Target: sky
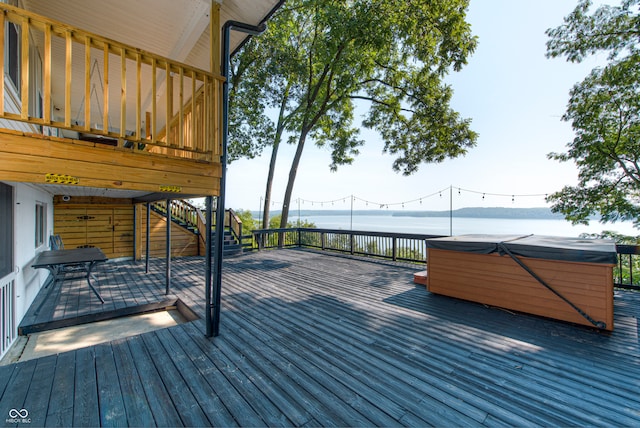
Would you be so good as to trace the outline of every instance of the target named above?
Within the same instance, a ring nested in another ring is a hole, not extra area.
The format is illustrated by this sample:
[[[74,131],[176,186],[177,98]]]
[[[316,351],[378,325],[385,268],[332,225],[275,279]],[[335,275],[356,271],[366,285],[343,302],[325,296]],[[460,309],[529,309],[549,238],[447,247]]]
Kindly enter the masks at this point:
[[[351,197],[355,197],[353,209],[445,210],[466,207],[546,207],[545,195],[577,182],[577,170],[573,163],[561,163],[547,158],[548,152],[563,152],[574,135],[569,123],[561,121],[572,86],[583,79],[593,67],[604,62],[605,54],[578,64],[568,63],[564,58],[546,59],[546,29],[559,26],[575,6],[576,1],[562,0],[472,0],[467,14],[473,33],[478,36],[478,47],[462,71],[450,74],[447,80],[454,90],[452,106],[463,117],[472,119],[471,128],[480,134],[476,146],[464,156],[436,164],[422,164],[417,172],[408,177],[392,170],[393,156],[383,153],[383,143],[376,133],[362,128],[361,135],[366,142],[352,164],[339,167],[337,172],[330,172],[330,152],[307,143],[299,167],[292,198],[292,209],[307,209],[350,209]],[[235,209],[259,210],[263,201],[271,151],[267,150],[260,158],[234,161],[228,168],[227,179],[226,206]],[[282,145],[279,152],[272,194],[272,211],[281,209],[295,146]]]

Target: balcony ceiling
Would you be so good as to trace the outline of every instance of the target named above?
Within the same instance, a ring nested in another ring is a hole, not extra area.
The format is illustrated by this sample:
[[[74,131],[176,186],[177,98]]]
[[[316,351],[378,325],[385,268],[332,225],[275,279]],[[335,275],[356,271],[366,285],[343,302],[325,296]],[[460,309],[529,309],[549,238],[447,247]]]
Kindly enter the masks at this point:
[[[35,0],[23,0],[24,8],[33,12],[81,29],[181,62],[209,71],[209,17],[212,0],[108,0],[57,0],[53,1]],[[221,5],[221,25],[230,20],[256,25],[263,21],[277,4],[279,0],[222,0]],[[244,33],[232,32],[231,47],[232,53],[246,37]]]

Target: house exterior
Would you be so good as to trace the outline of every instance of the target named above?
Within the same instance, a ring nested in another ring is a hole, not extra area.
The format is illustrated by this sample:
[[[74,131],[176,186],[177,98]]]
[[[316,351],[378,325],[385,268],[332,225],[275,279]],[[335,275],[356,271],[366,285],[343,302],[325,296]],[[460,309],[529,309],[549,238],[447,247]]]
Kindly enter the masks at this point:
[[[88,0],[6,0],[0,4],[0,50],[0,132],[0,279],[1,329],[0,357],[16,338],[18,324],[49,275],[30,266],[36,254],[49,248],[49,235],[66,233],[72,246],[90,245],[103,247],[110,258],[132,255],[139,238],[131,231],[142,202],[220,195],[223,116],[222,27],[229,20],[255,25],[265,22],[283,2],[276,0]],[[247,34],[232,31],[228,48],[233,52],[247,39]]]

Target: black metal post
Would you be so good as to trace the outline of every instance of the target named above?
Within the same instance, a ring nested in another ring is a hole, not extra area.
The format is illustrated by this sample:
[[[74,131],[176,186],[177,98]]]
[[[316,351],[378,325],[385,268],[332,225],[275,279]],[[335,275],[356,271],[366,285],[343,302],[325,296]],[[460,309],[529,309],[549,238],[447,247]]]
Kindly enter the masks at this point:
[[[145,273],[149,273],[149,265],[150,245],[150,241],[149,243],[150,237],[150,204],[148,201],[146,204],[146,247],[145,252],[146,250],[145,261]]]
[[[166,295],[170,294],[171,284],[171,204],[172,202],[170,198],[166,202],[166,219],[167,223],[166,232],[166,288],[165,293]]]
[[[213,196],[207,196],[206,199],[205,224],[206,235],[205,240],[206,249],[205,254],[205,291],[206,305],[205,309],[206,331],[206,336],[210,338],[213,334],[212,329],[212,310],[213,308],[211,300],[212,270],[212,241],[211,243],[212,235],[211,231],[212,229],[212,210]]]
[[[133,258],[134,264],[137,264],[137,205],[133,203]]]
[[[214,260],[213,303],[213,310],[211,334],[214,336],[219,336],[220,308],[222,277],[222,268],[224,233],[225,200],[227,162],[228,126],[229,96],[229,90],[228,83],[229,79],[230,55],[230,31],[233,29],[247,34],[256,35],[261,33],[266,29],[266,25],[255,26],[235,21],[227,21],[223,26],[223,43],[222,74],[224,78],[223,87],[222,120],[222,150],[220,160],[221,166],[220,189],[220,193],[217,199],[216,210],[216,224]]]

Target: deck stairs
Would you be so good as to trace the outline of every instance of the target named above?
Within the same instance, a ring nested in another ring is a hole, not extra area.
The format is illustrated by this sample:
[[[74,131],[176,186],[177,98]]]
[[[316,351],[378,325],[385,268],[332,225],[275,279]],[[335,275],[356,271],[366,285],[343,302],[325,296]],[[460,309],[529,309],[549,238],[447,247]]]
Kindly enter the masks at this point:
[[[206,233],[204,223],[204,216],[200,209],[183,200],[171,200],[171,219],[173,223],[199,236],[204,245],[204,238]],[[233,230],[242,230],[232,226],[234,219],[238,220],[233,210],[227,210],[226,218],[230,218],[229,225],[225,225],[223,251],[223,256],[233,256],[242,254],[247,245],[241,241],[250,242],[251,236],[241,236]],[[166,201],[160,201],[150,204],[151,210],[166,218]],[[211,234],[211,243],[215,242],[216,229],[212,229]]]

